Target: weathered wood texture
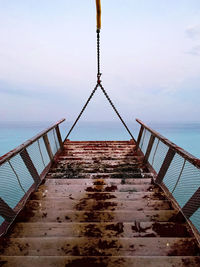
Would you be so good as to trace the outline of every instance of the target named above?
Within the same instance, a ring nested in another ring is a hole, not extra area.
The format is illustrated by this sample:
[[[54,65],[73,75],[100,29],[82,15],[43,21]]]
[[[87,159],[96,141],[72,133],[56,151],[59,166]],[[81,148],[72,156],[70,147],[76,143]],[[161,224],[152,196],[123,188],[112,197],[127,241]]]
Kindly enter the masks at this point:
[[[0,266],[48,266],[84,266],[88,267],[97,266],[101,267],[112,266],[120,266],[140,267],[144,266],[165,267],[192,266],[196,267],[200,265],[199,248],[187,224],[183,221],[176,222],[177,211],[173,209],[171,203],[167,200],[159,187],[153,183],[153,176],[144,163],[142,157],[137,155],[133,142],[124,141],[104,142],[97,141],[85,142],[74,142],[66,141],[63,147],[63,151],[54,163],[47,176],[45,183],[39,187],[38,191],[33,194],[7,236],[1,239],[0,250]]]

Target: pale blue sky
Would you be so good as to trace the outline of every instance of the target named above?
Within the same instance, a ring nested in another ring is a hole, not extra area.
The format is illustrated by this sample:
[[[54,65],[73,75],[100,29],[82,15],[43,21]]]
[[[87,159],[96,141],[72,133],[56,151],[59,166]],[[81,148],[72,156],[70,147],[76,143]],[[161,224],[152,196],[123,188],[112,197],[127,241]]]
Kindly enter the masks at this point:
[[[101,62],[103,75],[102,77],[103,85],[125,119],[131,121],[138,117],[145,121],[199,121],[200,107],[199,101],[200,97],[200,0],[102,0]],[[96,81],[96,19],[95,0],[43,0],[39,1],[31,0],[0,0],[0,120],[6,121],[33,120],[53,121],[64,117],[71,121],[76,117],[95,85]],[[95,96],[82,120],[113,120],[113,113],[100,91]]]

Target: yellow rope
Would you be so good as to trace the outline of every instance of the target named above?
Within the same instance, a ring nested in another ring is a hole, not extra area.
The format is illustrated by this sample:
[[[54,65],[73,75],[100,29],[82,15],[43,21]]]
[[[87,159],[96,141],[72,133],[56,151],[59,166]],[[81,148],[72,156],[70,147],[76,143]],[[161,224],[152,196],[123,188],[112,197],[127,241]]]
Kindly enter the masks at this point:
[[[97,14],[97,29],[100,30],[101,28],[101,0],[96,0],[96,4]]]

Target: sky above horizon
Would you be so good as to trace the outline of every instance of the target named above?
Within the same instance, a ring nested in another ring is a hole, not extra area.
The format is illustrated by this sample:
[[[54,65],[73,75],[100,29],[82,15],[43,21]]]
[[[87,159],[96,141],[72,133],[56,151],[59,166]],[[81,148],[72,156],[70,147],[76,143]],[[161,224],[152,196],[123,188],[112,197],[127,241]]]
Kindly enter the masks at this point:
[[[144,121],[199,121],[200,107],[199,101],[200,97],[200,0],[194,0],[108,0],[102,0],[101,60],[102,72],[102,84],[125,120],[132,121],[138,118]],[[0,100],[0,121],[53,121],[64,117],[69,121],[73,121],[76,117],[96,84],[96,17],[95,0],[44,0],[40,1],[28,0],[12,0],[6,1],[0,0]],[[113,120],[118,120],[99,88],[81,119],[90,121]]]

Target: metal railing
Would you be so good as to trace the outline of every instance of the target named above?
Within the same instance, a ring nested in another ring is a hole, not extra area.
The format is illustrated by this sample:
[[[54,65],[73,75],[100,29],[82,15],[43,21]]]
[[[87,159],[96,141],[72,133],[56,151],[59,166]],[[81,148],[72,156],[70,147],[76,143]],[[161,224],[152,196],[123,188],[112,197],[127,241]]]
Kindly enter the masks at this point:
[[[199,235],[200,231],[200,160],[187,152],[170,141],[146,125],[141,120],[135,119],[141,126],[137,141],[137,148],[140,149],[144,156],[144,162],[149,164],[155,175],[155,183],[158,184],[166,190],[168,194],[175,202],[186,219],[190,221]]]
[[[60,133],[59,126],[66,119],[62,119],[47,129],[43,131],[31,139],[30,139],[18,147],[1,157],[0,158],[0,236],[4,234],[17,215],[24,206],[30,194],[36,190],[46,175],[53,161],[55,154],[64,148]]]

